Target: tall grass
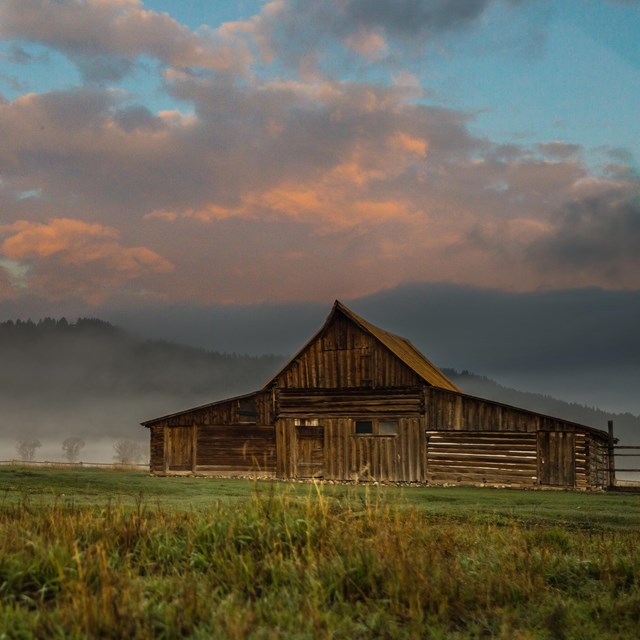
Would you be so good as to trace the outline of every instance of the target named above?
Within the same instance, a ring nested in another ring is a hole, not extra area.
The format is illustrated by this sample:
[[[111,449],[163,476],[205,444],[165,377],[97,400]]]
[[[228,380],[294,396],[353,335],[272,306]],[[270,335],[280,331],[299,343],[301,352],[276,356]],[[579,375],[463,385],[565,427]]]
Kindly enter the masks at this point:
[[[371,492],[329,498],[314,486],[305,497],[267,485],[257,485],[251,499],[214,503],[200,511],[168,510],[140,496],[133,508],[109,502],[98,508],[61,500],[43,504],[23,500],[0,508],[0,637],[13,638],[470,638],[636,638],[640,615],[640,532],[567,530],[546,526],[527,527],[519,524],[452,520],[409,508],[396,508]]]

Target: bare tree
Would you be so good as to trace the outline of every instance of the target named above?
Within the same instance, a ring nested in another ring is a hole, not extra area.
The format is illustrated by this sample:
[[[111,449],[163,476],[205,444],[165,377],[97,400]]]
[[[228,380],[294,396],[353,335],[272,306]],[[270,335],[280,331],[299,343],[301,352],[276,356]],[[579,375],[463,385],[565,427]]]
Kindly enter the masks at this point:
[[[35,455],[36,449],[42,446],[40,441],[36,438],[30,437],[20,437],[16,439],[16,449],[21,460],[26,461],[33,461]]]
[[[147,446],[138,441],[127,439],[119,439],[113,444],[115,452],[114,459],[121,464],[134,464],[145,460],[147,452]]]
[[[73,463],[77,461],[79,456],[80,450],[85,446],[85,442],[81,438],[73,436],[65,439],[62,444],[62,448],[64,453],[64,457],[69,461],[67,462]]]

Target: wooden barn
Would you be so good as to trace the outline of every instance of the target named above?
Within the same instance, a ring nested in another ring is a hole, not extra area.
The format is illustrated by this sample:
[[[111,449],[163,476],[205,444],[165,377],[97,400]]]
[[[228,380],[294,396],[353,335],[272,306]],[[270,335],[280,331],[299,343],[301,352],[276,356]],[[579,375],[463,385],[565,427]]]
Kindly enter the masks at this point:
[[[285,479],[307,479],[480,484],[596,489],[608,486],[608,435],[601,430],[464,394],[407,340],[374,326],[337,301],[325,323],[315,336],[259,391],[142,422],[150,431],[150,469],[155,475],[233,475],[254,474]]]

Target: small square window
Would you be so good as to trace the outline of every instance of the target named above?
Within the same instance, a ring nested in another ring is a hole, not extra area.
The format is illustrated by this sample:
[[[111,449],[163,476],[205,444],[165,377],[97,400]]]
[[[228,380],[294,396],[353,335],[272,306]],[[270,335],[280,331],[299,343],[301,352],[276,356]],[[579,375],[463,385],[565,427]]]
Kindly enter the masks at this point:
[[[379,421],[378,426],[378,435],[397,435],[398,431],[398,421]]]
[[[373,434],[373,423],[370,421],[356,421],[355,432],[357,434]]]

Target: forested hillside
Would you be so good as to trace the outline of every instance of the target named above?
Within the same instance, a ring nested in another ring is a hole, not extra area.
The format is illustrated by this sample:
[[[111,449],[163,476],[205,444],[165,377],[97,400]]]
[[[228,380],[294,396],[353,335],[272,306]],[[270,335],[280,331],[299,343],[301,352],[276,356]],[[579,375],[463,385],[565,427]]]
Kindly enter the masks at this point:
[[[144,340],[100,320],[83,318],[73,323],[62,320],[21,321],[0,323],[0,433],[5,441],[26,434],[43,439],[76,435],[86,439],[111,437],[145,438],[147,434],[139,424],[142,420],[252,390],[262,385],[282,363],[282,358],[275,356],[254,357],[211,352],[167,342]]]
[[[75,322],[47,319],[38,322],[22,321],[0,323],[0,433],[5,443],[23,434],[49,439],[77,435],[85,439],[130,437],[144,439],[146,434],[139,424],[142,420],[253,390],[264,384],[286,360],[283,356],[268,355],[260,357],[212,352],[168,342],[145,340],[98,319],[81,318]],[[627,414],[616,415],[549,397],[506,388],[487,378],[467,372],[445,371],[464,392],[605,429],[608,420],[613,418],[617,434],[625,441],[640,443],[640,418]]]

